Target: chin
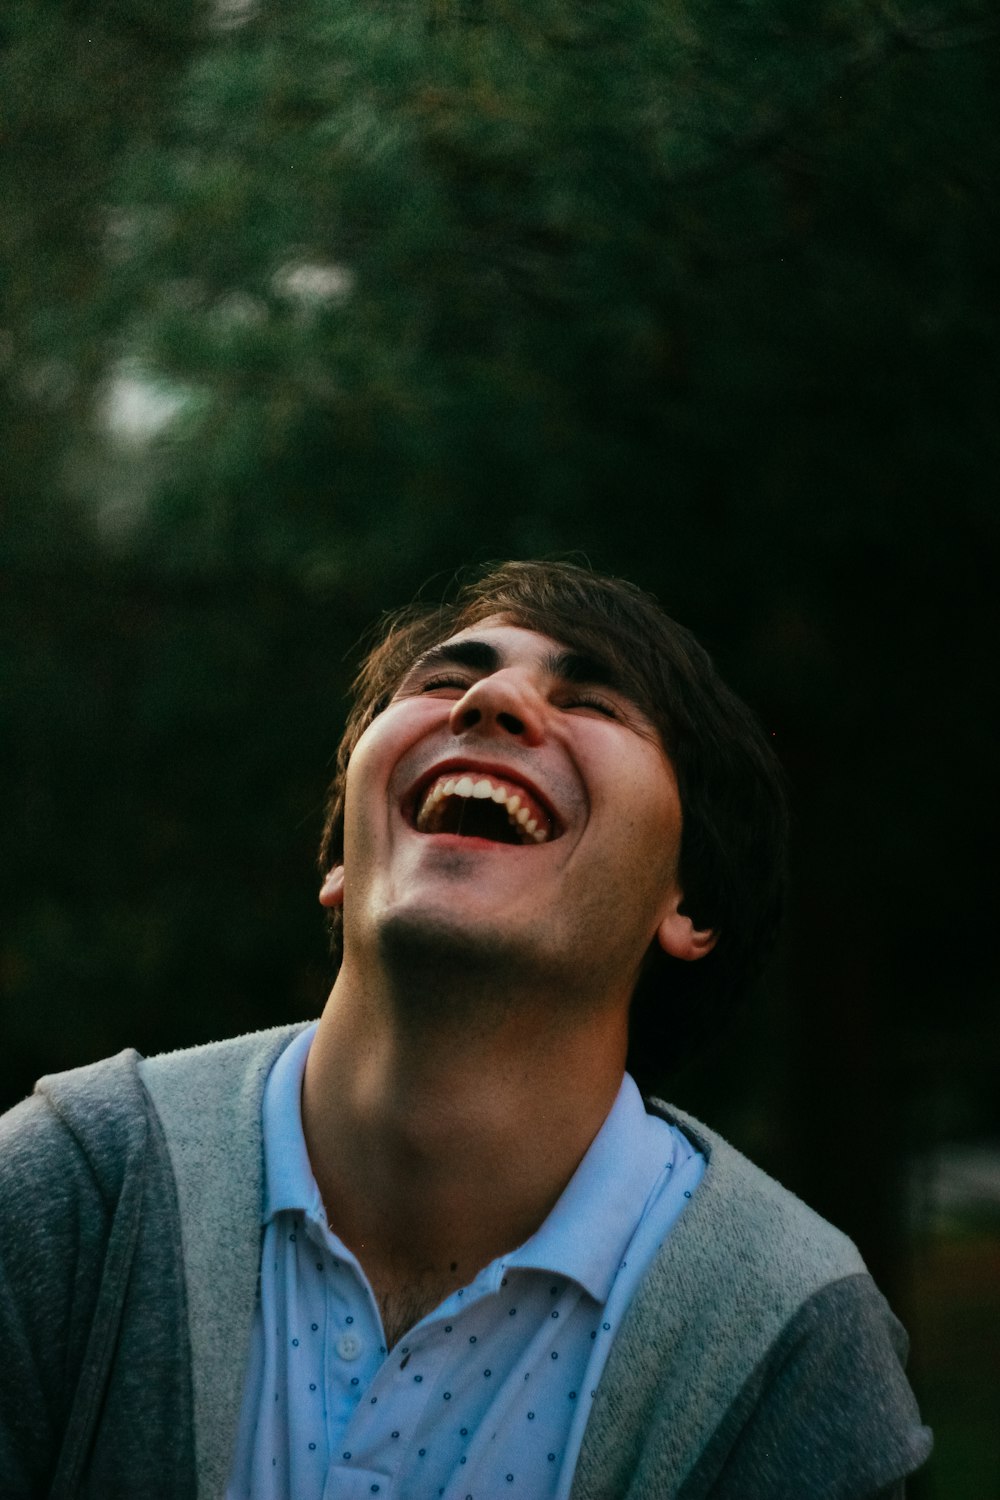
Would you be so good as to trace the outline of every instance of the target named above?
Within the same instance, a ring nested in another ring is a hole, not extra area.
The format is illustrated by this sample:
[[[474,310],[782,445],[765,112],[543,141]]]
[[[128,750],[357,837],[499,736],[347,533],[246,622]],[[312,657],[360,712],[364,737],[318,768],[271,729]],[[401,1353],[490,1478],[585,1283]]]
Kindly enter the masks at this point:
[[[480,921],[459,919],[451,909],[446,913],[402,907],[383,914],[378,926],[378,940],[381,957],[388,968],[404,973],[430,966],[440,973],[452,968],[465,978],[488,972],[495,975],[499,968],[517,967],[517,948],[523,949],[523,944],[513,944],[509,933],[489,928]]]

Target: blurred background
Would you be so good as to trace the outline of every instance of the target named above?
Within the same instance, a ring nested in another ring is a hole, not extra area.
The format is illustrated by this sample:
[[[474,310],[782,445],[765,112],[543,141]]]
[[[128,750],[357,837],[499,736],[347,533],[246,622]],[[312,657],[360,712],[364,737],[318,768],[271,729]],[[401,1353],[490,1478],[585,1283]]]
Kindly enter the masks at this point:
[[[1000,30],[991,0],[312,0],[18,0],[0,21],[0,683],[0,767],[7,796],[0,843],[0,1100],[15,1103],[39,1076],[131,1046],[149,1053],[319,1013],[331,980],[313,862],[323,796],[363,633],[385,608],[448,589],[458,570],[501,558],[567,554],[640,583],[700,636],[770,731],[793,784],[794,904],[780,955],[753,1006],[663,1092],[711,1122],[854,1237],[912,1335],[911,1373],[938,1444],[914,1500],[1000,1498],[1000,1047],[994,903],[1000,304]]]

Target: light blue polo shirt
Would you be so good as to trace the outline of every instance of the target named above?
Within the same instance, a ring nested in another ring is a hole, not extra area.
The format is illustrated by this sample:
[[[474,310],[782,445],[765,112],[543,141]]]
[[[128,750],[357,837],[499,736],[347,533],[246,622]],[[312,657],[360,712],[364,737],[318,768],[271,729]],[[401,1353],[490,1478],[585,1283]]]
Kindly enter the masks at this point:
[[[389,1352],[377,1305],[361,1266],[328,1225],[302,1134],[300,1088],[314,1026],[297,1036],[280,1057],[267,1083],[263,1108],[265,1188],[260,1290],[227,1500],[566,1500],[590,1407],[617,1329],[645,1270],[699,1183],[705,1162],[676,1127],[647,1112],[633,1080],[625,1074],[616,1102],[559,1200],[538,1231],[514,1251],[497,1259],[413,1327]]]

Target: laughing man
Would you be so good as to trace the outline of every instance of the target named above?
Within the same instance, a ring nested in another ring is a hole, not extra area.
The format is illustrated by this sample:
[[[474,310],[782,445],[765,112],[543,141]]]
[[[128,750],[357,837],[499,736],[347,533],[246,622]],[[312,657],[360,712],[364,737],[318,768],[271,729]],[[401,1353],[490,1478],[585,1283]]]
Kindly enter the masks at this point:
[[[897,1500],[930,1446],[901,1367],[905,1338],[850,1243],[701,1124],[639,1092],[718,1019],[761,969],[780,914],[785,816],[781,780],[766,740],[693,639],[633,587],[563,564],[509,563],[446,605],[398,616],[362,669],[329,800],[320,901],[329,911],[340,970],[320,1021],[144,1061],[133,1053],[45,1081],[0,1124],[0,1494],[66,1500],[433,1500]]]

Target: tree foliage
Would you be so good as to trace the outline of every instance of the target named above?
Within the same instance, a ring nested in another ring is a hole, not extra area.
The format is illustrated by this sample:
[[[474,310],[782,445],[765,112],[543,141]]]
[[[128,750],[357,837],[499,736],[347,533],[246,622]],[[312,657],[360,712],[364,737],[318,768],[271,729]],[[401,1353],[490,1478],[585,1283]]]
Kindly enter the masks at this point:
[[[995,835],[984,818],[994,722],[986,706],[996,608],[986,579],[996,555],[997,183],[996,18],[980,0],[877,4],[872,0],[496,0],[291,0],[281,5],[18,2],[2,23],[1,422],[5,459],[3,772],[12,797],[2,881],[8,1091],[37,1071],[124,1045],[163,1046],[315,1009],[322,1000],[322,935],[311,904],[310,845],[350,668],[344,657],[368,619],[471,560],[576,549],[648,586],[703,636],[773,729],[795,782],[797,911],[768,1013],[747,1041],[762,1083],[750,1084],[731,1054],[690,1088],[759,1102],[765,1085],[786,1101],[758,1142],[797,1174],[834,1203],[845,1184],[832,1121],[845,1101],[876,1138],[909,1113],[938,1130],[997,1124],[987,1056],[996,1039],[982,890]],[[837,1061],[828,1089],[816,1058]]]

